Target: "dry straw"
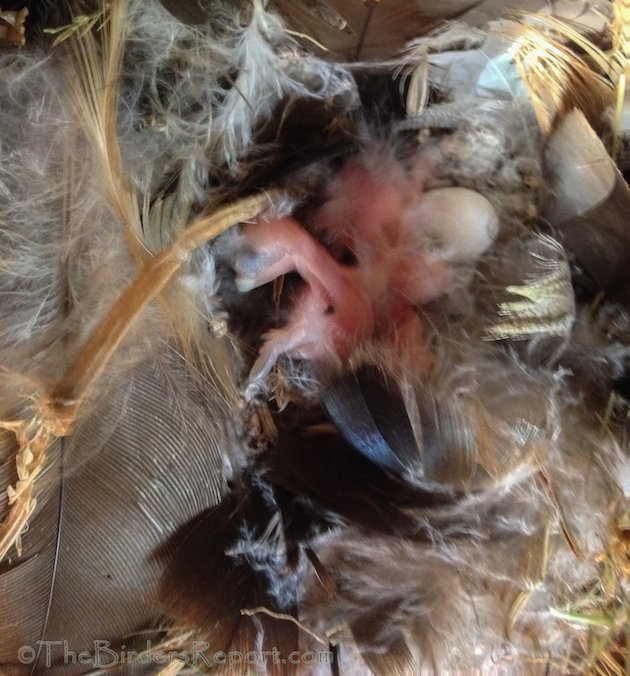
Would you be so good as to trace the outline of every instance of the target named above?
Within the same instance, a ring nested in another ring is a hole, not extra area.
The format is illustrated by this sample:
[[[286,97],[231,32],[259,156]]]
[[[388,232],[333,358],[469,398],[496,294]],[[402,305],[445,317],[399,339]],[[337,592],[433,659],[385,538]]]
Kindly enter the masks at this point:
[[[601,128],[601,111],[607,110],[611,112],[609,121],[612,133],[612,156],[617,155],[619,145],[620,121],[625,98],[626,84],[629,69],[630,43],[630,2],[626,0],[614,0],[613,5],[613,18],[610,24],[612,46],[608,50],[600,47],[592,37],[572,23],[548,14],[514,14],[520,24],[514,55],[517,67],[528,90],[542,129],[548,133],[556,121],[575,108],[581,109],[595,128]]]

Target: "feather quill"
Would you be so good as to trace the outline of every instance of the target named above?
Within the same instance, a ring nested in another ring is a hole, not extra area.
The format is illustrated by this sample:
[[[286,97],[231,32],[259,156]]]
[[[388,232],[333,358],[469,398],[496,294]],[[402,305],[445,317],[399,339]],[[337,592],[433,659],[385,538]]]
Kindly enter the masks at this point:
[[[627,267],[628,237],[626,223],[626,215],[630,200],[630,191],[602,142],[597,137],[583,116],[576,110],[562,120],[550,138],[545,151],[547,169],[555,195],[545,206],[545,215],[563,236],[567,249],[575,254],[590,280],[590,284],[624,303],[628,303],[627,280]]]

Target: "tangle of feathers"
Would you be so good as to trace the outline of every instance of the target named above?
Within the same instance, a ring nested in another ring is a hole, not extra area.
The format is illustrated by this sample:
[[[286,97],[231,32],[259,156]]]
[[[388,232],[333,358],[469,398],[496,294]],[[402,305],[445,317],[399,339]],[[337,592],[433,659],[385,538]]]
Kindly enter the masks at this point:
[[[164,673],[377,674],[476,671],[622,674],[627,668],[630,531],[628,432],[630,333],[630,238],[627,227],[630,191],[613,161],[617,83],[603,81],[559,17],[513,19],[505,31],[456,23],[413,41],[402,56],[383,62],[346,62],[316,55],[269,7],[218,3],[185,24],[156,0],[115,0],[53,28],[54,48],[41,38],[0,52],[0,670],[1,674],[120,672]],[[623,54],[623,5],[604,3],[593,15],[606,17],[598,54]],[[538,64],[555,63],[544,102]],[[344,17],[328,6],[327,21],[345,30]],[[540,20],[557,33],[534,32]],[[469,63],[465,78],[451,66]],[[321,17],[324,3],[306,3]]]

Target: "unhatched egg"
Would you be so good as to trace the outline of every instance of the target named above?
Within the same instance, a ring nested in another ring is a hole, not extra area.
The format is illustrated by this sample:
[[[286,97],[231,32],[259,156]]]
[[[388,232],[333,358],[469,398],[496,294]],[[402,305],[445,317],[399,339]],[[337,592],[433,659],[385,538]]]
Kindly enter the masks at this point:
[[[430,238],[435,246],[436,253],[447,262],[458,263],[475,261],[491,246],[498,232],[498,215],[489,200],[479,193],[462,187],[447,187],[432,190],[424,194],[420,203],[413,209],[412,218]]]

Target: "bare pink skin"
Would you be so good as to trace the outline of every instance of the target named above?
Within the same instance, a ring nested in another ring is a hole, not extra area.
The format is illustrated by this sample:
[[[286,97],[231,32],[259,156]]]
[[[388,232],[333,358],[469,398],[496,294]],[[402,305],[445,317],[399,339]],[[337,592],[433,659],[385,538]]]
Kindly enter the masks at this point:
[[[346,357],[353,345],[368,338],[374,332],[374,314],[370,299],[353,270],[339,264],[318,241],[311,236],[294,218],[287,218],[242,225],[242,233],[257,255],[257,269],[247,276],[247,288],[255,288],[289,272],[298,272],[306,284],[294,302],[291,319],[285,327],[271,331],[264,336],[266,340],[250,375],[250,380],[260,382],[269,372],[276,360],[284,353],[292,357],[328,361],[337,357],[342,359]],[[236,283],[242,288],[245,277],[240,273]]]
[[[446,285],[446,271],[442,262],[429,260],[418,226],[405,219],[406,210],[421,199],[421,188],[412,182],[398,165],[391,166],[389,181],[379,177],[383,167],[369,168],[357,157],[346,163],[330,186],[327,199],[314,217],[314,226],[328,245],[323,245],[294,219],[289,217],[241,225],[241,231],[254,255],[236,260],[237,285],[244,291],[257,287],[289,272],[297,272],[305,282],[294,303],[288,323],[283,327],[269,332],[250,375],[250,384],[260,384],[281,355],[314,360],[324,366],[344,360],[359,345],[373,339],[384,339],[392,343],[396,350],[408,356],[419,371],[426,371],[431,366],[431,356],[424,339],[422,324],[416,310],[417,306],[434,299],[443,293]],[[352,253],[354,265],[342,264],[336,258],[342,252]]]

